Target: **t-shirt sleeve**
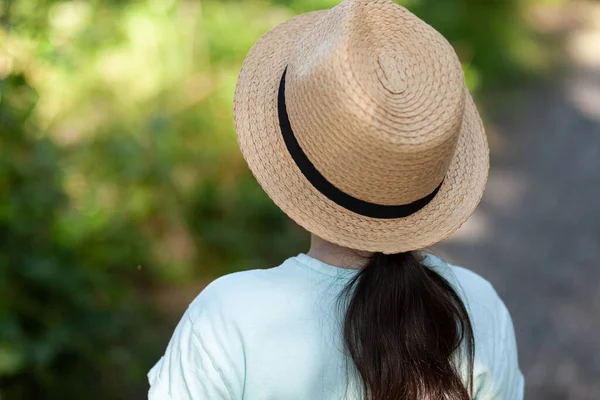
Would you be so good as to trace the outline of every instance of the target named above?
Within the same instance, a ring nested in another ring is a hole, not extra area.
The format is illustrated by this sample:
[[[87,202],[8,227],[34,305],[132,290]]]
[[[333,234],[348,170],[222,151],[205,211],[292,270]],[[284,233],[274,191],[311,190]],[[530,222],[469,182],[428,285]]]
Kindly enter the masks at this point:
[[[194,331],[192,322],[187,312],[178,325],[170,341],[165,354],[151,370],[148,375],[150,386],[148,397],[151,400],[171,400],[232,399],[231,395],[219,368]]]
[[[496,318],[496,322],[492,334],[495,342],[487,348],[490,353],[489,357],[483,358],[488,361],[485,366],[481,369],[476,381],[479,381],[478,388],[475,396],[475,400],[522,400],[524,396],[524,378],[519,368],[518,361],[517,347],[513,325],[510,315],[503,303],[499,299],[499,304]]]
[[[244,372],[243,350],[234,321],[229,320],[227,310],[228,304],[223,304],[223,296],[213,283],[200,294],[187,310],[176,328],[164,355],[148,374],[150,389],[148,395],[149,400],[230,400],[241,399],[243,390]]]

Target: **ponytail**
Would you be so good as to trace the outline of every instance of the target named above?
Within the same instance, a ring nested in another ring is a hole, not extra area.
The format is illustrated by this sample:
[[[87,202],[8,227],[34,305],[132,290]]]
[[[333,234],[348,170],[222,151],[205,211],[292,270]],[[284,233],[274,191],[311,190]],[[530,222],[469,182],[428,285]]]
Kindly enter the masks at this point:
[[[349,282],[340,295],[340,300],[348,301],[343,324],[343,338],[346,349],[361,379],[366,400],[468,400],[472,398],[473,384],[474,336],[468,313],[463,303],[451,285],[441,276],[421,263],[419,255],[411,252],[388,255],[377,253],[371,257],[367,265]],[[463,383],[457,366],[457,355],[467,362],[468,384]]]

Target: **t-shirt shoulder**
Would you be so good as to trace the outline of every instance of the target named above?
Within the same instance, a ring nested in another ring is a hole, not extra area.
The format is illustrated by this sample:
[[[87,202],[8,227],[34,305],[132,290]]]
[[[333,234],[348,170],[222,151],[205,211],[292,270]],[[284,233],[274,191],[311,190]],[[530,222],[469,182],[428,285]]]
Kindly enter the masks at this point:
[[[186,400],[197,399],[231,399],[242,398],[244,375],[244,350],[242,344],[241,332],[247,330],[240,326],[239,320],[248,310],[257,309],[253,297],[259,290],[259,286],[264,280],[259,278],[263,272],[256,270],[231,274],[218,278],[206,287],[191,303],[180,321],[172,337],[165,354],[150,372],[148,376],[151,385],[149,400],[178,399]]]
[[[256,313],[263,306],[271,305],[279,297],[285,296],[287,290],[294,279],[294,270],[290,267],[289,260],[275,268],[249,270],[228,274],[214,280],[193,300],[186,312],[193,321],[201,314],[215,315],[222,319],[232,320]]]
[[[433,254],[425,253],[425,264],[444,277],[455,289],[469,310],[471,317],[477,319],[486,315],[491,317],[503,314],[505,309],[504,304],[491,283],[481,276],[474,272],[468,269],[450,264]]]
[[[475,336],[476,355],[475,364],[475,387],[477,391],[476,399],[523,399],[524,380],[518,366],[518,357],[513,325],[509,312],[494,288],[487,280],[474,272],[458,266],[450,266],[459,286],[458,290],[469,312]]]
[[[468,269],[459,266],[449,265],[451,269],[454,281],[453,284],[468,310],[477,337],[484,342],[491,339],[491,333],[503,328],[510,316],[502,300],[490,282],[476,273]]]
[[[457,278],[462,290],[466,292],[467,297],[472,301],[475,300],[481,305],[491,308],[495,308],[504,304],[492,284],[486,279],[474,272],[463,267],[451,265],[451,268],[454,274]]]

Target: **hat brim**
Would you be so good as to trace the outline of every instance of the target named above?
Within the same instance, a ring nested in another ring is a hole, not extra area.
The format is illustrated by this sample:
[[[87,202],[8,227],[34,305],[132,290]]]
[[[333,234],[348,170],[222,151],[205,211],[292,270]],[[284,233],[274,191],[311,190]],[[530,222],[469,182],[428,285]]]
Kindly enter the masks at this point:
[[[327,11],[316,11],[291,18],[267,32],[252,48],[244,61],[235,91],[234,116],[238,140],[242,153],[257,181],[278,207],[297,223],[313,234],[339,245],[359,250],[395,253],[421,249],[441,241],[457,230],[468,218],[481,200],[487,178],[489,166],[489,150],[483,125],[473,101],[467,89],[465,113],[454,156],[439,192],[427,206],[407,217],[395,219],[380,219],[363,216],[341,207],[316,190],[304,176],[292,159],[284,143],[278,122],[277,97],[280,79],[290,56],[300,38],[306,34]]]

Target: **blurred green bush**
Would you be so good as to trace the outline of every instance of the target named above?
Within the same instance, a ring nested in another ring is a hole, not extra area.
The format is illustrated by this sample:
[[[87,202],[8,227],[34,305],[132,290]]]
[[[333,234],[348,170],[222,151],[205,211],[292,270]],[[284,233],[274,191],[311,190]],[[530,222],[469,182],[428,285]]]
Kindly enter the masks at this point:
[[[59,1],[15,0],[0,4],[0,399],[51,398],[143,398],[146,385],[144,375],[163,350],[172,328],[157,311],[157,291],[165,287],[184,287],[201,276],[214,276],[239,269],[271,266],[307,245],[307,237],[275,208],[253,180],[238,152],[230,111],[235,80],[244,55],[263,32],[296,13],[334,6],[337,0],[177,1],[173,0],[123,1]],[[470,87],[482,91],[546,64],[548,58],[520,17],[529,0],[482,1],[478,0],[408,0],[403,3],[444,33],[458,49]]]

